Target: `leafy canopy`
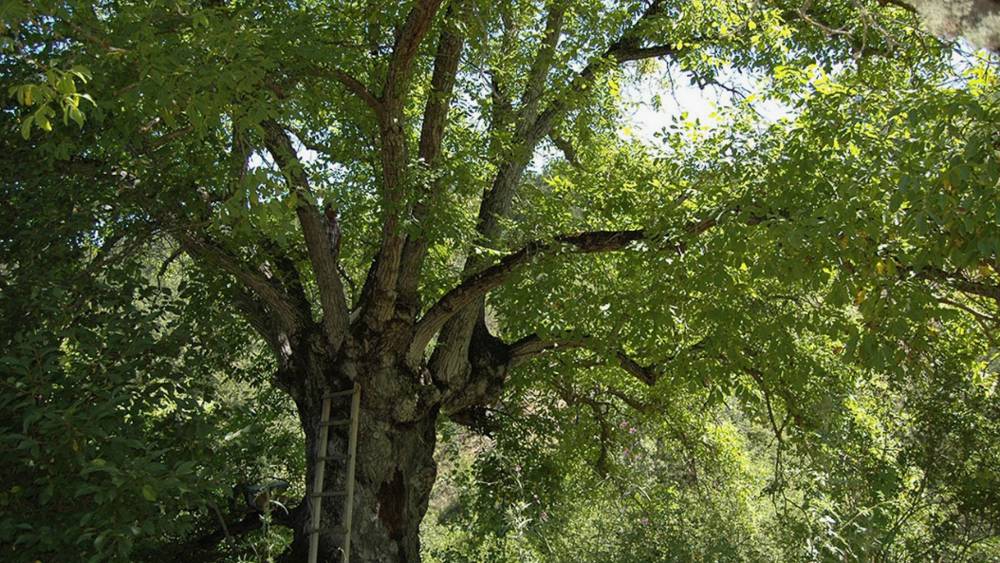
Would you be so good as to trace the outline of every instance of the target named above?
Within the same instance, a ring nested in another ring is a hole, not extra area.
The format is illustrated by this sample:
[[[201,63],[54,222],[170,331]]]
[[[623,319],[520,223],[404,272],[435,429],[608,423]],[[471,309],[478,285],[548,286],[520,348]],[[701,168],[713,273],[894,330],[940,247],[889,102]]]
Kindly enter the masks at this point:
[[[231,483],[280,473],[303,480],[297,423],[270,372],[280,368],[280,348],[258,309],[282,317],[256,272],[284,288],[301,287],[306,317],[332,319],[328,274],[311,254],[306,210],[331,211],[340,233],[336,291],[351,310],[364,310],[366,280],[378,277],[377,259],[398,239],[425,244],[411,316],[420,318],[469,277],[537,247],[481,294],[487,326],[513,357],[502,388],[485,423],[497,438],[475,463],[455,453],[460,496],[478,535],[468,539],[444,518],[435,521],[427,556],[554,557],[656,559],[643,545],[666,545],[687,556],[756,559],[997,557],[1000,495],[996,328],[1000,318],[1000,103],[995,55],[967,53],[922,33],[913,13],[890,2],[829,1],[450,2],[431,18],[408,71],[393,63],[420,2],[176,2],[9,2],[0,7],[2,230],[0,237],[1,411],[4,484],[0,536],[5,557],[28,560],[57,553],[123,560],[211,530]],[[695,86],[725,99],[710,124],[679,113],[665,126],[635,121],[635,102],[670,111],[672,97]],[[441,90],[438,50],[448,36],[461,38],[452,90]],[[434,151],[424,145],[433,100],[447,104]],[[579,232],[630,237],[584,253]],[[663,526],[628,526],[610,543],[600,531],[640,518]],[[438,345],[431,333],[409,360]]]

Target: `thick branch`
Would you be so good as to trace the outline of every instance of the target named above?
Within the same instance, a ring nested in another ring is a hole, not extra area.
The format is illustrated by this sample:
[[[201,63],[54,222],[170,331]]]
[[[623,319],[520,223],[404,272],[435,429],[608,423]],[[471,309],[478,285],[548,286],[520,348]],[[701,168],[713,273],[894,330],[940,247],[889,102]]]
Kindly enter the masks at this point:
[[[426,102],[420,136],[418,155],[421,161],[428,167],[432,166],[439,154],[443,138],[443,133],[453,92],[464,42],[464,37],[456,32],[453,26],[447,24],[441,34],[437,51],[434,61],[434,68],[431,80],[431,88]],[[460,4],[454,2],[449,5],[446,15],[449,20],[456,17]]]
[[[278,123],[266,121],[262,124],[266,133],[266,145],[279,167],[285,174],[290,187],[296,198],[296,210],[318,286],[323,314],[323,325],[328,339],[335,348],[339,346],[347,331],[348,309],[337,266],[339,250],[339,227],[335,209],[328,207],[325,216],[316,208],[307,177],[288,136]]]
[[[529,70],[524,91],[522,97],[518,119],[523,123],[527,124],[534,120],[537,115],[545,84],[551,68],[559,41],[566,7],[564,2],[559,0],[550,9],[546,19],[546,26],[541,45]]]
[[[263,301],[264,305],[280,320],[286,331],[295,332],[302,327],[306,320],[303,316],[304,311],[300,310],[275,281],[260,273],[247,268],[234,256],[205,236],[184,230],[172,234],[181,246],[195,261],[213,266],[232,275]]]
[[[448,292],[432,306],[417,324],[407,358],[411,365],[417,365],[427,344],[448,320],[463,308],[483,298],[488,292],[504,283],[517,269],[542,255],[551,254],[568,247],[570,251],[580,253],[593,253],[623,250],[634,242],[648,238],[648,234],[642,229],[615,231],[595,231],[556,236],[552,241],[533,241],[517,251],[502,258],[499,262],[476,273]],[[739,208],[731,208],[696,222],[689,223],[683,229],[683,235],[697,236],[718,225],[720,218],[726,214],[739,215]],[[665,237],[657,241],[657,247],[670,249],[680,254],[686,253],[687,243],[682,240],[673,240]],[[744,220],[747,225],[756,225],[766,220],[767,216],[751,215]]]
[[[679,52],[669,45],[644,48],[640,46],[641,41],[637,35],[642,26],[660,13],[660,2],[653,2],[634,25],[600,55],[591,60],[581,71],[574,76],[567,88],[553,99],[546,108],[536,115],[534,110],[521,117],[527,118],[518,123],[511,158],[500,167],[492,185],[484,196],[479,215],[478,231],[486,241],[494,240],[500,233],[500,219],[508,214],[515,189],[538,143],[552,132],[555,126],[578,101],[581,93],[591,87],[602,69],[610,63],[619,63],[657,56],[675,55]]]
[[[428,169],[433,169],[440,153],[447,119],[465,39],[447,24],[441,35],[435,59],[430,92],[426,102],[419,143],[419,154],[420,164]],[[427,251],[427,239],[418,233],[406,239],[401,260],[399,290],[403,300],[414,310],[420,306],[415,302],[420,270]],[[436,194],[440,189],[440,181],[433,180],[424,187],[413,210],[413,220],[418,224],[425,219]],[[463,6],[459,2],[451,2],[446,15],[449,22]]]
[[[916,275],[920,278],[928,280],[940,282],[953,289],[967,294],[976,295],[993,299],[1000,304],[1000,286],[980,282],[976,282],[969,280],[959,273],[955,272],[950,272],[937,268],[931,267],[927,267],[916,271]]]
[[[643,238],[645,233],[641,230],[627,230],[625,231],[598,231],[558,236],[552,242],[534,241],[516,252],[503,258],[496,264],[485,269],[470,277],[447,293],[429,309],[422,319],[417,323],[408,357],[412,365],[418,364],[428,343],[449,318],[462,308],[472,303],[503,283],[521,266],[544,254],[548,254],[569,246],[574,252],[589,253],[622,250],[634,242]]]
[[[594,83],[600,71],[609,61],[613,63],[635,60],[641,56],[655,56],[674,52],[665,47],[642,50],[641,30],[649,21],[660,14],[662,7],[659,0],[654,0],[633,25],[601,55],[590,61],[585,68],[573,78],[563,92],[552,97],[548,107],[541,111],[536,118],[515,124],[516,133],[507,160],[498,163],[498,171],[491,186],[484,194],[480,205],[477,229],[480,243],[490,243],[498,239],[501,229],[501,219],[509,214],[514,194],[532,154],[540,141],[553,131],[555,126],[581,98],[580,94]],[[467,308],[476,310],[463,311],[457,315],[450,311],[444,317],[452,317],[442,334],[438,348],[443,351],[441,357],[453,358],[448,368],[460,372],[469,340],[483,307],[482,297],[464,304]],[[510,111],[504,101],[509,99],[500,88],[494,74],[494,115],[490,126],[498,131],[506,127]],[[408,362],[418,362],[425,345],[437,328],[424,325],[418,334],[408,353]],[[474,272],[482,266],[481,261],[471,258],[465,265],[466,274]]]
[[[536,334],[532,334],[512,343],[509,348],[511,368],[518,366],[530,359],[548,351],[563,349],[584,348],[601,352],[606,348],[594,339],[585,337],[558,339],[543,339]],[[644,366],[619,349],[615,353],[615,361],[621,368],[641,382],[649,386],[654,386],[663,373],[663,366]]]
[[[380,120],[383,211],[384,215],[379,252],[370,270],[363,296],[371,325],[378,326],[388,320],[394,311],[398,280],[405,236],[400,232],[401,218],[405,213],[403,197],[404,176],[408,162],[403,107],[417,53],[422,40],[430,28],[433,19],[443,0],[417,0],[403,25],[398,31],[381,100],[385,110]]]
[[[417,0],[402,27],[397,31],[397,37],[390,60],[383,96],[383,100],[389,107],[395,107],[399,105],[408,88],[416,55],[423,38],[429,30],[434,17],[444,0]]]

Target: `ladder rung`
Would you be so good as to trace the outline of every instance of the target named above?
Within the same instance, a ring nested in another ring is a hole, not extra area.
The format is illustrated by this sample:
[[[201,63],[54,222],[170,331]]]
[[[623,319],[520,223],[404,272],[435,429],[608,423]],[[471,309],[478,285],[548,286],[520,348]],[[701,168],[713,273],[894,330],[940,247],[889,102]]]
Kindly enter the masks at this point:
[[[332,531],[336,534],[344,534],[344,528],[339,526],[334,527],[325,527],[313,528],[310,530],[310,534],[314,534],[318,533],[322,531]]]
[[[346,490],[334,490],[332,491],[324,491],[317,493],[311,493],[310,496],[315,498],[318,497],[329,497],[346,496]]]
[[[347,390],[332,392],[325,393],[323,396],[324,399],[329,399],[333,398],[349,396],[355,392],[352,388]]]
[[[338,419],[322,422],[321,421],[321,426],[346,426],[350,424],[351,420],[349,419]]]
[[[335,461],[347,461],[348,458],[346,454],[337,454],[329,455],[330,454],[322,456],[316,456],[316,462]]]

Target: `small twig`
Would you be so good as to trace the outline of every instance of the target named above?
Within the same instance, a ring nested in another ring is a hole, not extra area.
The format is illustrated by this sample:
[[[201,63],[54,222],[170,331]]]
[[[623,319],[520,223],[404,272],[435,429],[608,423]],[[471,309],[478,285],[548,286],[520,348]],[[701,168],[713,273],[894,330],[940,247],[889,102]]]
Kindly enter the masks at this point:
[[[846,28],[842,28],[834,29],[823,23],[816,20],[809,16],[807,12],[813,0],[807,0],[798,8],[798,14],[807,22],[819,28],[829,35],[846,35],[850,33],[850,30]]]
[[[157,280],[159,281],[163,276],[172,263],[181,255],[182,255],[184,251],[182,247],[177,247],[167,258],[162,264],[157,273]]]
[[[225,539],[231,543],[233,539],[230,533],[227,525],[220,511],[215,503],[209,503],[210,508],[212,509],[220,523],[225,536]]]

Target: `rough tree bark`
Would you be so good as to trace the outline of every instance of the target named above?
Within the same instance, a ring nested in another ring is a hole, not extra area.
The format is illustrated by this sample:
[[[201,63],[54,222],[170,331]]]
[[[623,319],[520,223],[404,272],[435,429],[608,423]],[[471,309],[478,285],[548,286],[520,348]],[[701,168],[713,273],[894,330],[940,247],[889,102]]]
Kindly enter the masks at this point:
[[[393,403],[373,388],[365,387],[360,415],[352,528],[352,561],[419,561],[419,525],[425,513],[436,472],[434,459],[436,408],[426,405],[411,409],[404,418]],[[341,496],[324,499],[320,538],[320,561],[341,561],[343,505]],[[299,413],[306,436],[307,482],[312,482],[318,442],[320,411],[316,392],[297,400]],[[346,451],[347,429],[333,426],[330,432],[326,470],[326,490],[344,490],[346,472],[345,461],[339,454]],[[305,561],[308,550],[309,531],[312,527],[308,510],[303,510],[294,528],[294,539],[287,561]],[[327,385],[347,386],[347,379],[342,372],[336,371],[325,377]],[[339,410],[343,413],[348,408],[345,403]]]
[[[411,562],[419,560],[419,526],[426,511],[436,472],[434,459],[435,427],[444,397],[437,387],[423,374],[404,368],[401,354],[404,347],[370,338],[363,323],[358,323],[338,351],[331,354],[319,325],[292,337],[285,348],[285,362],[279,374],[279,382],[294,399],[305,435],[305,454],[308,469],[307,482],[311,483],[318,449],[320,412],[324,391],[347,389],[354,381],[363,381],[356,468],[355,493],[352,524],[352,561],[390,561]],[[335,497],[324,501],[320,540],[321,561],[341,561],[343,503]],[[334,426],[329,431],[326,490],[344,489],[346,469],[342,453],[346,452],[347,429]],[[308,550],[309,531],[313,525],[308,509],[297,511],[293,544],[286,556],[286,561],[304,561]],[[499,344],[483,365],[494,370],[491,379],[506,368],[509,355]],[[489,386],[473,386],[463,391],[464,403],[477,403],[484,399]],[[346,402],[333,408],[343,414],[348,408]]]

